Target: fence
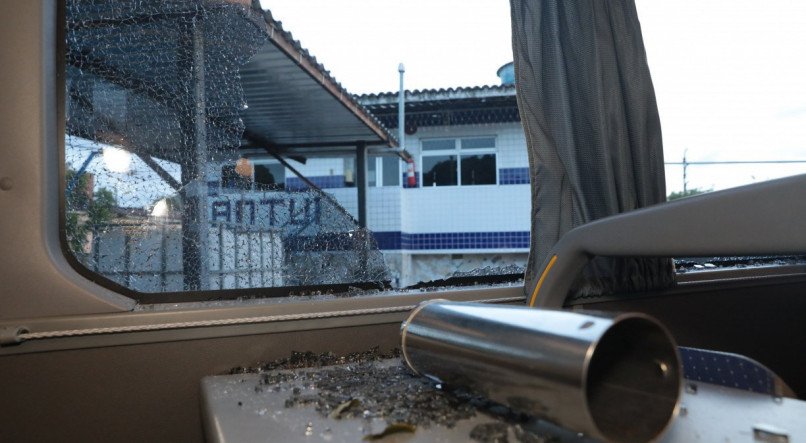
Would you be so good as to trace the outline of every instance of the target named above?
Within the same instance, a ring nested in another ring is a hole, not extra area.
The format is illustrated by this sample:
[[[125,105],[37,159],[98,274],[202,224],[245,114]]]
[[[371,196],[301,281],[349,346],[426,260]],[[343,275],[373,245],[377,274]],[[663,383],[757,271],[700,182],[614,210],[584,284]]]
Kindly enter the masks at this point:
[[[91,253],[81,261],[90,269],[128,288],[142,292],[170,292],[183,290],[182,249],[181,224],[175,221],[149,222],[140,223],[121,223],[93,226]],[[208,229],[207,266],[209,289],[227,289],[282,286],[284,282],[283,271],[285,254],[281,234],[277,229],[245,229],[239,225],[222,222],[211,222]]]

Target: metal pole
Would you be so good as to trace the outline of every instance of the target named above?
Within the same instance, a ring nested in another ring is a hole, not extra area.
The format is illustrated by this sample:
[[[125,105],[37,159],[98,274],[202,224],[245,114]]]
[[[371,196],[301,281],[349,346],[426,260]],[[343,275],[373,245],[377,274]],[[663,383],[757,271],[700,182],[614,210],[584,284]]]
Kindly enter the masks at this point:
[[[367,175],[367,146],[365,142],[359,141],[356,147],[356,178],[358,209],[358,224],[361,229],[356,240],[360,242],[359,256],[361,271],[366,274],[368,270],[368,242],[369,232],[367,229],[367,190],[368,186]]]
[[[358,207],[358,222],[360,228],[367,228],[367,157],[366,159],[367,150],[366,143],[362,141],[358,141],[356,148],[356,180]]]
[[[234,267],[235,289],[240,288],[240,279],[241,269],[239,258],[240,250],[239,246],[240,238],[240,233],[237,224],[233,224],[233,239],[234,263]]]
[[[267,286],[264,276],[265,276],[265,251],[264,244],[265,238],[263,229],[257,230],[259,241],[259,264],[258,269],[260,273],[260,286],[263,287]]]
[[[131,239],[129,235],[126,231],[124,226],[123,231],[124,246],[123,251],[123,285],[128,288],[132,288],[132,281],[131,258]],[[139,289],[138,287],[133,289]]]
[[[168,244],[166,236],[166,222],[160,223],[161,231],[160,250],[161,248],[160,261],[160,287],[162,292],[166,292],[167,278],[167,252]]]
[[[218,269],[218,289],[224,289],[225,274],[224,263],[224,232],[225,228],[223,223],[219,223],[218,228],[218,260],[219,264]]]
[[[687,152],[687,150],[684,151],[684,152],[682,165],[683,163],[683,195],[685,196],[687,192],[687,169],[688,165],[686,156]]]
[[[398,65],[399,79],[399,86],[398,109],[398,137],[400,150],[405,149],[405,101],[404,78],[405,68],[402,62]]]
[[[187,32],[187,38],[183,43],[186,50],[190,50],[193,92],[190,104],[185,108],[189,113],[193,124],[185,120],[182,125],[185,142],[182,148],[182,176],[184,208],[182,216],[182,245],[184,290],[202,290],[209,286],[207,259],[208,218],[206,184],[206,162],[207,156],[204,41],[203,19],[196,17]]]
[[[66,195],[70,196],[69,195],[80,179],[93,159],[103,151],[99,150],[93,150],[89,155],[76,172],[68,183],[66,187]]]

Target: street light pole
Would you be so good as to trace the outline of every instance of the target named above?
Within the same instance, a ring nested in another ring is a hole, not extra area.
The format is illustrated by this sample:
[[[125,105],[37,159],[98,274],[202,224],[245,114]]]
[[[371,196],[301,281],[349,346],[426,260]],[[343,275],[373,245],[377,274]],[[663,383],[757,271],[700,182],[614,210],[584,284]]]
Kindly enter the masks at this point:
[[[400,63],[398,67],[399,77],[399,86],[398,109],[398,136],[399,146],[401,150],[405,150],[405,101],[404,78],[405,68],[403,63]]]

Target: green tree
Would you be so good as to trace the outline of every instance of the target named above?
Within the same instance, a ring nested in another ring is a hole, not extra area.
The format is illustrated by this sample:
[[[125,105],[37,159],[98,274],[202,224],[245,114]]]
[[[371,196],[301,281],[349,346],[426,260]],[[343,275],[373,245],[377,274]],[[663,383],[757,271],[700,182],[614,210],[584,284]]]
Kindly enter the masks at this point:
[[[67,206],[68,210],[86,210],[90,200],[90,196],[87,192],[87,188],[89,183],[89,174],[83,174],[76,179],[72,186],[72,188],[67,194]],[[73,181],[76,174],[76,171],[72,169],[67,169],[65,183],[69,184]]]
[[[66,196],[66,208],[65,231],[69,249],[77,257],[84,256],[83,247],[87,236],[95,225],[107,223],[114,218],[114,210],[117,205],[113,192],[105,188],[101,188],[93,193],[91,198],[87,189],[89,184],[89,177],[86,173],[81,175]],[[66,174],[66,183],[70,183],[76,172],[70,168]]]
[[[676,200],[683,198],[706,193],[714,191],[712,188],[705,189],[701,188],[693,188],[685,191],[678,191],[670,193],[667,197],[667,201],[671,201]]]
[[[114,209],[117,205],[113,192],[105,188],[101,188],[94,193],[94,198],[90,203],[87,210],[87,214],[89,218],[89,223],[93,225],[103,224],[109,222],[114,216]]]

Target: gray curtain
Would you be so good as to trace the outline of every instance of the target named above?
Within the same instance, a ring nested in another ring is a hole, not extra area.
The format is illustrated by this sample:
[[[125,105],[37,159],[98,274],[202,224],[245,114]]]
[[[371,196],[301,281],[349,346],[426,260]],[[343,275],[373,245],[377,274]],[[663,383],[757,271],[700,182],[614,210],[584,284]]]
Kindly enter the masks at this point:
[[[526,273],[527,287],[534,283],[536,270],[562,235],[574,227],[604,217],[665,201],[665,182],[660,122],[635,5],[633,0],[511,0],[512,37],[519,110],[527,141],[532,183],[532,223],[531,251]],[[672,280],[672,264],[670,259],[596,258],[588,267],[573,289],[572,297],[651,290],[670,285]]]

